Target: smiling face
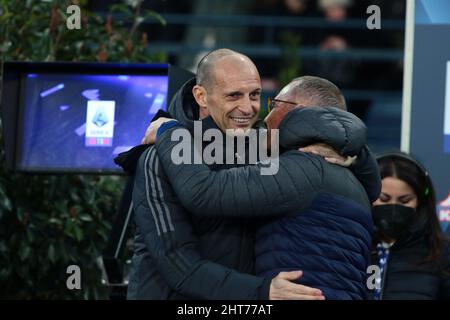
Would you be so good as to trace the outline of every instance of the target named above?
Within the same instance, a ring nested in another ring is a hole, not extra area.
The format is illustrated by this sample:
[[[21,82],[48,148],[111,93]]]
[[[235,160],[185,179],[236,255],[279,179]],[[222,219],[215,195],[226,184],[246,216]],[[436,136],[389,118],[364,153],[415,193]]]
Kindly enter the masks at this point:
[[[260,107],[261,86],[261,82],[259,74],[255,66],[248,58],[238,55],[230,55],[219,60],[215,65],[213,71],[213,79],[211,87],[207,89],[198,85],[194,87],[193,92],[195,98],[200,107],[204,109],[204,114],[210,115],[221,130],[232,129],[250,129],[257,120]]]
[[[416,209],[417,207],[417,196],[412,188],[404,181],[394,177],[385,177],[382,181],[382,188],[380,196],[374,203],[373,205],[396,204],[402,205]]]

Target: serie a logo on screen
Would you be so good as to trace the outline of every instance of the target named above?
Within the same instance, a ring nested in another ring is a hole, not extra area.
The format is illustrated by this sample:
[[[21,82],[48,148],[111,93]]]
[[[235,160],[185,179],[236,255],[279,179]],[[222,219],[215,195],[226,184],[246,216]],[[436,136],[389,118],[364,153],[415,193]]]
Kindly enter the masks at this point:
[[[115,101],[90,100],[87,105],[86,126],[86,139],[85,146],[90,147],[108,147],[112,146],[114,131],[115,102]]]

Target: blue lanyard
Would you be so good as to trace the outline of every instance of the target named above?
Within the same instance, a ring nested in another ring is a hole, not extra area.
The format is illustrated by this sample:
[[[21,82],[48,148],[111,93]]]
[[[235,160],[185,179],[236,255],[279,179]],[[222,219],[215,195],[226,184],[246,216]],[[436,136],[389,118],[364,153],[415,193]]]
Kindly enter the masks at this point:
[[[384,247],[380,242],[377,246],[378,264],[380,268],[380,272],[378,277],[375,280],[377,285],[374,292],[374,296],[373,296],[375,300],[380,300],[381,296],[382,288],[381,286],[385,268],[387,264],[389,256],[389,249]],[[376,288],[378,287],[379,289]]]

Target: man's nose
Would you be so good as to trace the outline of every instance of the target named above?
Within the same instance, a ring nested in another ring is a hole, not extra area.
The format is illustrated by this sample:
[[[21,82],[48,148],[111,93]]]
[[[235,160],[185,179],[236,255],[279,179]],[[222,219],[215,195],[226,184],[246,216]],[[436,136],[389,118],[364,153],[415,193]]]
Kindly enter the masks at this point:
[[[255,105],[257,105],[257,102],[251,99],[249,98],[251,97],[246,97],[239,106],[239,110],[245,115],[250,115],[254,113]]]

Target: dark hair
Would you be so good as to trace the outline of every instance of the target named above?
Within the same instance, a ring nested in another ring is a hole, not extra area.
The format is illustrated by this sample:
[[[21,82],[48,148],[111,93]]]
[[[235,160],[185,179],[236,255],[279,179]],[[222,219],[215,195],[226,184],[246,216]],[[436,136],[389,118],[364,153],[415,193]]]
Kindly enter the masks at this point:
[[[345,110],[347,109],[345,99],[338,87],[331,82],[323,78],[312,76],[302,76],[291,81],[293,93],[295,96],[309,106],[326,107],[336,107]]]
[[[431,179],[423,166],[418,161],[402,151],[383,155],[377,159],[379,165],[381,178],[392,177],[398,178],[408,184],[413,190],[417,197],[417,207],[416,212],[420,215],[426,215],[424,229],[427,229],[428,243],[430,251],[424,262],[436,263],[440,256],[442,248],[443,238],[436,210],[436,197],[434,188]]]

